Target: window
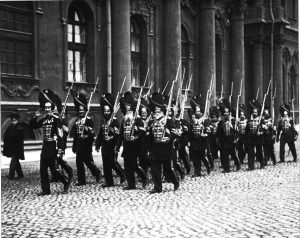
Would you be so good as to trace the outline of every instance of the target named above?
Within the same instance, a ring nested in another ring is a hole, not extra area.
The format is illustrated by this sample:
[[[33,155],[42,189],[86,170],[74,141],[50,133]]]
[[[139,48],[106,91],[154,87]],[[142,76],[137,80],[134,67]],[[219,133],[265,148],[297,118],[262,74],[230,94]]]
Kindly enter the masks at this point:
[[[26,2],[0,2],[0,32],[1,36],[0,43],[0,58],[1,64],[2,74],[17,76],[24,76],[28,77],[33,76],[33,16],[32,3]]]
[[[131,21],[130,31],[131,29],[131,37],[130,41],[131,43],[131,69],[132,83],[136,86],[140,86],[141,82],[140,79],[141,81],[141,33],[136,21],[133,18]]]
[[[75,8],[70,7],[69,11],[68,22],[68,31],[67,35],[68,41],[68,52],[67,56],[68,60],[68,81],[82,82],[86,82],[86,72],[87,74],[86,65],[87,67],[86,59],[87,55],[86,34],[86,23],[84,15],[80,11]]]

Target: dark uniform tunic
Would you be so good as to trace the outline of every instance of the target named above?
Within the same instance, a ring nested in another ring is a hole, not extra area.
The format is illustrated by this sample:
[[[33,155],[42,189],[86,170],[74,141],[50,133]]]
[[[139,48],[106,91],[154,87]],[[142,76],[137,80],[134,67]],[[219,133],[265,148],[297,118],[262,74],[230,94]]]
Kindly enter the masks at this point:
[[[184,119],[180,119],[180,124],[182,132],[182,133],[179,139],[178,140],[179,144],[179,148],[178,150],[179,154],[179,158],[183,163],[187,174],[190,174],[190,165],[188,159],[188,154],[186,150],[186,147],[188,143],[189,125],[189,123]]]
[[[121,121],[120,133],[117,140],[116,149],[118,152],[123,142],[123,148],[122,157],[124,157],[124,168],[127,181],[129,189],[134,189],[136,188],[134,172],[136,172],[142,179],[144,185],[147,178],[145,172],[138,164],[137,159],[139,155],[139,151],[138,147],[140,144],[141,139],[145,136],[145,131],[143,121],[139,118],[135,118],[136,121],[128,119],[125,122],[125,118]]]
[[[75,123],[75,130],[72,149],[75,154],[76,152],[76,162],[78,179],[78,183],[83,185],[86,184],[85,171],[84,163],[88,167],[92,174],[96,178],[96,182],[100,177],[100,171],[94,163],[92,153],[92,147],[94,140],[95,134],[94,129],[94,124],[93,120],[88,116],[84,124],[84,118],[78,118]]]
[[[193,118],[190,124],[189,132],[190,150],[190,157],[193,162],[195,176],[201,176],[201,161],[203,162],[207,170],[208,175],[211,172],[209,162],[206,156],[206,151],[208,147],[208,137],[210,133],[209,120],[204,121],[204,118]],[[208,134],[206,136],[202,135],[204,134]]]
[[[161,174],[162,164],[164,167],[167,175],[176,187],[179,183],[174,172],[171,167],[171,163],[173,148],[172,149],[174,134],[170,132],[175,130],[175,121],[171,119],[166,119],[166,117],[162,115],[162,116],[158,118],[154,118],[150,126],[149,150],[151,157],[150,156],[151,162],[151,169],[152,177],[154,185],[154,190],[158,192],[162,192],[162,183]],[[163,139],[163,136],[168,139],[167,140]]]
[[[210,164],[213,169],[214,166],[214,160],[218,158],[218,154],[219,148],[217,144],[217,129],[219,121],[220,120],[214,121],[211,120],[210,126],[210,130],[211,132],[209,136],[209,153],[211,158],[210,161],[211,164]]]
[[[286,117],[288,118],[281,118],[278,123],[277,132],[277,136],[276,141],[278,142],[280,137],[280,161],[284,163],[285,145],[287,143],[293,156],[295,162],[297,160],[297,156],[295,148],[295,144],[294,142],[297,137],[298,134],[294,126],[294,122],[292,118]]]
[[[243,164],[247,151],[247,145],[246,147],[247,142],[246,133],[247,119],[243,118],[239,118],[237,125],[238,133],[238,139],[237,146],[238,156],[240,160],[241,163]]]
[[[33,117],[30,121],[29,126],[33,129],[42,127],[43,131],[43,144],[41,154],[40,168],[41,182],[42,192],[49,194],[50,192],[50,186],[48,172],[48,167],[50,168],[52,175],[59,179],[65,186],[67,183],[67,181],[63,175],[57,170],[55,166],[55,162],[57,157],[58,150],[56,149],[62,150],[64,149],[63,142],[62,137],[63,139],[62,123],[59,117],[53,114],[49,114],[42,119],[38,117]]]
[[[239,170],[240,168],[240,162],[237,156],[236,151],[235,145],[236,133],[236,129],[234,128],[235,122],[235,118],[227,119],[224,118],[219,122],[217,131],[218,143],[220,144],[221,156],[221,160],[223,160],[224,166],[224,172],[230,172],[230,161],[229,154],[233,160],[236,166],[236,169]]]
[[[114,152],[114,150],[119,132],[120,122],[115,118],[114,117],[110,125],[108,125],[109,121],[108,121],[103,118],[101,123],[100,130],[98,136],[96,140],[96,150],[99,150],[101,146],[101,151],[103,163],[103,167],[105,180],[107,186],[113,186],[114,184],[112,173],[113,168],[116,171],[117,175],[124,179],[125,177],[124,171],[116,160]]]
[[[265,128],[264,133],[264,143],[263,147],[264,151],[265,161],[267,164],[267,159],[265,158],[271,158],[272,161],[275,166],[276,162],[275,154],[274,150],[274,146],[276,134],[276,130],[274,128],[272,118],[264,116],[264,122],[263,127]]]
[[[256,154],[257,161],[261,162],[260,163],[261,168],[264,168],[265,164],[262,149],[264,142],[263,130],[262,127],[263,121],[262,119],[260,123],[259,121],[259,117],[254,118],[251,116],[247,123],[246,130],[247,141],[248,159],[248,167],[250,170],[254,169],[254,159]]]
[[[144,119],[142,119],[145,131],[145,136],[141,139],[139,149],[140,149],[139,160],[139,165],[146,173],[147,175],[147,172],[150,167],[150,161],[147,157],[147,153],[148,149],[147,147],[149,143],[149,131],[150,115],[148,118]]]
[[[11,124],[6,130],[4,133],[3,140],[4,143],[3,148],[3,155],[9,157],[11,157],[11,160],[9,170],[9,179],[14,179],[15,173],[16,172],[19,178],[20,178],[24,177],[20,162],[19,160],[24,160],[24,142],[22,125],[19,122],[15,125]]]

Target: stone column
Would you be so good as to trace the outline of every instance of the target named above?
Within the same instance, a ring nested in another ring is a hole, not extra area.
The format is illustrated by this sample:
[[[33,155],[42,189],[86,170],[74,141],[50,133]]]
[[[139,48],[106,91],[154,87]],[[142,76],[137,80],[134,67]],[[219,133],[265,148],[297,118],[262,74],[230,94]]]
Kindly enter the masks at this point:
[[[239,92],[240,84],[241,79],[245,80],[245,61],[244,40],[244,1],[239,2],[241,3],[235,5],[232,9],[231,14],[231,71],[231,79],[233,82],[233,89],[232,102],[235,106],[236,102],[237,96]],[[245,99],[243,92],[240,102],[243,103]],[[231,81],[230,83],[229,89],[231,86]],[[245,85],[245,81],[244,81],[243,85]]]
[[[276,122],[279,120],[280,116],[279,108],[282,103],[283,105],[283,98],[284,94],[283,87],[283,80],[282,75],[283,77],[282,64],[282,53],[283,47],[281,43],[282,42],[275,42],[274,47],[274,77],[274,81],[276,84],[276,95],[274,105],[275,116],[275,120]]]
[[[216,49],[215,46],[215,15],[214,0],[209,0],[205,1],[200,1],[199,16],[199,20],[198,24],[199,28],[199,73],[198,78],[194,77],[194,80],[198,80],[197,84],[199,88],[195,91],[199,90],[201,94],[202,103],[204,103],[206,98],[207,90],[209,89],[212,76],[214,76],[214,82],[215,80],[216,63],[215,54]],[[214,84],[214,88],[212,96],[212,102],[215,102],[215,95],[216,97],[215,90],[215,81]]]
[[[127,79],[123,91],[127,90],[131,84],[131,62],[130,39],[130,0],[111,0],[112,20],[112,92],[115,97],[120,89],[124,78],[126,75]]]
[[[169,79],[168,89],[167,87],[166,93],[170,88],[173,80],[175,79],[178,67],[181,57],[181,17],[180,0],[174,0],[170,1],[164,1],[164,18],[163,27],[164,31],[163,48],[164,55],[163,53],[164,60],[163,61],[164,63],[162,67],[163,69],[163,78],[160,82],[160,87],[162,90],[165,84]],[[181,74],[179,71],[179,77]],[[175,89],[178,87],[175,85]],[[174,96],[176,91],[174,90]]]
[[[263,44],[262,39],[258,39],[254,42],[253,47],[253,77],[252,94],[252,98],[255,98],[257,93],[258,87],[259,89],[258,99],[261,103],[262,102],[264,93],[263,82]],[[248,84],[251,85],[251,82]]]

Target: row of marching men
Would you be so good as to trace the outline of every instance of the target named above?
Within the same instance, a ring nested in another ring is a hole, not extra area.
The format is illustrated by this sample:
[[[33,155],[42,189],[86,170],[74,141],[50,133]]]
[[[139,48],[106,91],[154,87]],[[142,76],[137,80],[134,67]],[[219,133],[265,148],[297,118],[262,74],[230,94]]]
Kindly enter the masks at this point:
[[[154,187],[149,193],[162,193],[162,177],[174,184],[174,190],[179,189],[179,179],[175,172],[176,170],[182,179],[185,173],[189,174],[191,170],[188,156],[193,163],[194,171],[193,176],[201,176],[201,163],[205,165],[208,175],[214,166],[214,160],[219,157],[220,152],[221,165],[226,173],[230,171],[230,158],[233,159],[237,170],[239,170],[247,152],[248,156],[248,166],[250,170],[254,169],[255,156],[262,169],[266,165],[268,156],[275,165],[274,142],[280,140],[280,161],[284,162],[284,147],[287,142],[295,162],[297,158],[294,141],[297,135],[288,105],[283,105],[279,108],[282,115],[276,130],[269,113],[269,109],[264,108],[263,118],[259,116],[260,104],[254,100],[249,103],[250,116],[247,120],[247,110],[245,105],[241,105],[238,115],[238,120],[235,120],[234,109],[226,99],[221,100],[218,105],[210,108],[210,118],[203,115],[204,109],[198,96],[191,98],[190,122],[182,118],[182,113],[173,100],[155,91],[150,97],[148,101],[142,98],[136,102],[131,92],[125,92],[119,100],[115,101],[109,92],[101,96],[100,102],[102,117],[99,134],[95,133],[93,120],[88,116],[89,108],[85,94],[73,94],[75,108],[78,117],[75,123],[72,151],[76,153],[77,181],[76,186],[86,185],[85,170],[85,165],[95,178],[96,182],[100,181],[101,170],[95,165],[92,154],[94,143],[96,151],[101,150],[105,182],[102,188],[114,186],[114,182],[112,174],[113,169],[120,178],[120,182],[128,181],[125,190],[136,189],[135,172],[141,179],[143,188],[148,184],[150,171]],[[50,194],[50,183],[48,173],[49,167],[53,177],[64,183],[64,193],[68,192],[73,176],[73,170],[63,158],[67,137],[69,132],[67,122],[64,116],[64,110],[60,99],[55,93],[48,89],[41,92],[39,96],[40,108],[30,122],[31,128],[43,128],[43,143],[40,166],[41,184],[42,190],[38,195],[45,195]],[[120,165],[117,159],[121,147],[124,160],[124,170]],[[124,117],[120,123],[115,115],[120,107]],[[68,175],[66,177],[57,167],[57,163]],[[179,161],[183,161],[184,169]],[[168,102],[172,102],[170,107]]]

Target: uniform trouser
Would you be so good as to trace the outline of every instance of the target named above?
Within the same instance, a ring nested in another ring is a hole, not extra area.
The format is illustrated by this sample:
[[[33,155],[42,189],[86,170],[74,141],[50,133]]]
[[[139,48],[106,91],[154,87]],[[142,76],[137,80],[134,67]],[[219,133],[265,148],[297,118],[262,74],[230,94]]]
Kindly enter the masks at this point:
[[[211,137],[210,142],[210,151],[213,159],[217,159],[218,157],[218,152],[219,148],[216,141],[216,137],[214,136],[215,137]]]
[[[259,161],[261,166],[264,166],[265,164],[263,155],[262,150],[262,145],[259,144],[259,145],[248,144],[247,146],[248,154],[248,168],[250,169],[254,169],[254,159],[256,155],[257,161]],[[256,149],[256,153],[255,151]]]
[[[190,172],[190,165],[188,159],[188,155],[184,146],[181,146],[179,149],[179,155],[180,161],[181,159],[183,163],[186,170],[186,173],[189,174]]]
[[[243,164],[244,160],[246,156],[246,145],[243,140],[239,140],[237,144],[238,158],[239,158],[241,163]]]
[[[295,146],[295,145],[294,141],[287,142],[286,140],[282,140],[281,138],[280,143],[280,161],[284,162],[285,160],[284,156],[285,154],[285,144],[287,143],[291,152],[292,155],[295,160],[297,157]]]
[[[61,157],[57,157],[57,164],[61,166],[62,170],[66,172],[67,174],[67,180],[70,181],[71,181],[71,180],[73,176],[73,170],[65,160]],[[63,172],[62,173],[63,175]]]
[[[206,153],[207,159],[209,162],[211,168],[213,169],[214,167],[214,159],[211,152],[211,146],[209,143],[207,147],[207,152]]]
[[[85,173],[85,169],[84,164],[88,167],[94,177],[98,176],[100,173],[100,171],[96,166],[93,161],[92,153],[90,152],[77,152],[76,157],[76,163],[78,179],[78,183],[83,184],[87,183],[86,182]]]
[[[147,172],[150,167],[150,162],[148,158],[147,157],[147,152],[145,151],[143,152],[142,152],[140,157],[139,158],[139,165],[147,174]]]
[[[14,155],[13,155],[11,159],[9,170],[9,178],[13,179],[15,175],[15,171],[16,172],[19,178],[24,177],[20,162],[18,157]]]
[[[115,185],[114,184],[112,173],[112,170],[115,170],[118,176],[123,177],[125,177],[124,171],[121,167],[118,162],[114,161],[114,152],[110,152],[112,153],[102,153],[103,167],[104,176],[106,185],[111,186]]]
[[[274,164],[276,163],[276,159],[274,149],[274,144],[271,140],[270,142],[265,142],[265,144],[263,146],[265,158],[268,156],[270,159],[271,157],[271,159]],[[268,162],[266,161],[265,161],[266,163]]]
[[[209,161],[207,159],[205,155],[205,149],[203,149],[199,151],[191,150],[190,151],[190,157],[193,162],[194,168],[194,173],[196,176],[200,176],[201,174],[201,161],[203,162],[206,168],[208,173],[209,173],[210,169]]]
[[[56,169],[55,162],[56,158],[55,156],[51,157],[49,157],[41,156],[40,165],[40,169],[41,183],[42,191],[46,193],[50,193],[50,185],[49,181],[48,168],[50,168],[52,174],[57,177],[59,181],[61,181],[64,185],[67,184],[67,181],[63,175]]]
[[[169,160],[151,160],[150,165],[151,163],[151,168],[152,178],[154,185],[154,189],[159,192],[163,191],[162,190],[162,181],[161,177],[162,164],[165,169],[165,172],[170,179],[173,184],[175,185],[179,183],[174,172],[171,167],[171,161]]]
[[[144,170],[139,166],[138,167],[137,158],[136,154],[131,156],[124,156],[124,166],[125,174],[127,182],[129,188],[135,189],[136,188],[135,181],[135,177],[134,173],[136,172],[142,179],[143,182],[147,180],[147,176]]]
[[[221,156],[223,160],[224,166],[224,171],[226,172],[230,172],[230,161],[229,154],[234,161],[234,163],[236,166],[238,170],[240,167],[240,162],[238,158],[236,153],[235,146],[233,146],[229,148],[221,148]]]

